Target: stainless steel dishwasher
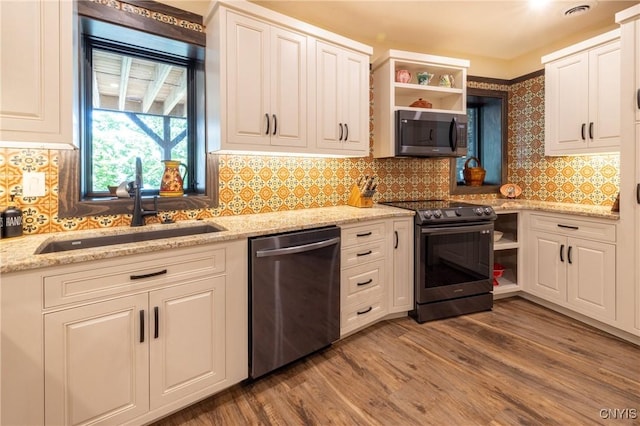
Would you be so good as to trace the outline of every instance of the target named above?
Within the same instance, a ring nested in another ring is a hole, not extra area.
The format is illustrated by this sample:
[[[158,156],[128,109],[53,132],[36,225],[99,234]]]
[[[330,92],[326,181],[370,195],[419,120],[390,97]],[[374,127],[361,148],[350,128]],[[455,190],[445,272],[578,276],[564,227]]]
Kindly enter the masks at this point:
[[[328,227],[250,239],[250,294],[249,319],[250,331],[249,354],[249,376],[254,379],[331,344],[339,338],[340,320],[340,228]]]

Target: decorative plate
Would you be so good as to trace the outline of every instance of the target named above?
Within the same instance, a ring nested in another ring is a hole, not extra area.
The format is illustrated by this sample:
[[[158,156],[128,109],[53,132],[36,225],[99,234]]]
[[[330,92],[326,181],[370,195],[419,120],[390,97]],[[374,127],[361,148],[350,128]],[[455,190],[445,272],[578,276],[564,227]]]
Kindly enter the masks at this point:
[[[505,184],[500,187],[500,193],[504,196],[508,198],[515,198],[522,194],[522,190],[518,185],[514,184]]]

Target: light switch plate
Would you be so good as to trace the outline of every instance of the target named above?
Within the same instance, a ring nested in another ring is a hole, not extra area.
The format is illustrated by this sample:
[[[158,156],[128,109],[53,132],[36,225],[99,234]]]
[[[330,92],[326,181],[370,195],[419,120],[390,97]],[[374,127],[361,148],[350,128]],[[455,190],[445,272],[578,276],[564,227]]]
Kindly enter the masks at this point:
[[[44,196],[45,194],[45,173],[41,172],[24,172],[23,175],[23,197]]]

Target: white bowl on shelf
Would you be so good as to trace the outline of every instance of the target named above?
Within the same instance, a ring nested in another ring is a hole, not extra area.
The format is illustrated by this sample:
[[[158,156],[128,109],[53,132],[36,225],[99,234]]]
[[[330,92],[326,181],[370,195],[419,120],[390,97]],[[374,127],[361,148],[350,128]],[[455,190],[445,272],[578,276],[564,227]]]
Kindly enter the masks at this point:
[[[494,242],[498,242],[503,236],[503,232],[495,230],[494,231]]]

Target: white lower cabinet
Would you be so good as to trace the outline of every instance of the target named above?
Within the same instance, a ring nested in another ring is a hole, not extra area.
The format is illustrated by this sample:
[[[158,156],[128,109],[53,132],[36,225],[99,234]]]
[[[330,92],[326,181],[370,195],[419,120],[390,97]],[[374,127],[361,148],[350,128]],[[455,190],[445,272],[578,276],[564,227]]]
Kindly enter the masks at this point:
[[[97,422],[121,423],[144,414],[149,411],[149,350],[148,339],[140,342],[148,333],[144,324],[140,325],[139,312],[145,312],[148,304],[146,293],[61,311],[44,316],[45,354],[45,425],[74,425]]]
[[[583,220],[570,217],[532,214],[528,238],[528,246],[530,259],[529,276],[525,290],[529,293],[587,316],[614,325],[616,318],[616,270],[615,224]]]
[[[394,218],[392,221],[393,226],[392,243],[392,254],[391,258],[393,266],[391,269],[393,275],[391,281],[393,285],[389,292],[390,296],[390,300],[389,305],[391,313],[411,311],[414,307],[414,221],[412,217]]]
[[[247,275],[247,241],[237,241],[44,269],[36,272],[3,275],[3,288],[9,296],[2,301],[3,328],[2,336],[13,343],[9,348],[3,345],[2,371],[3,387],[13,392],[2,392],[2,424],[78,425],[83,424],[141,424],[151,421],[243,380],[248,374]]]
[[[407,312],[413,308],[413,218],[407,217],[372,221],[342,226],[341,243],[341,337],[362,328],[392,313]]]

